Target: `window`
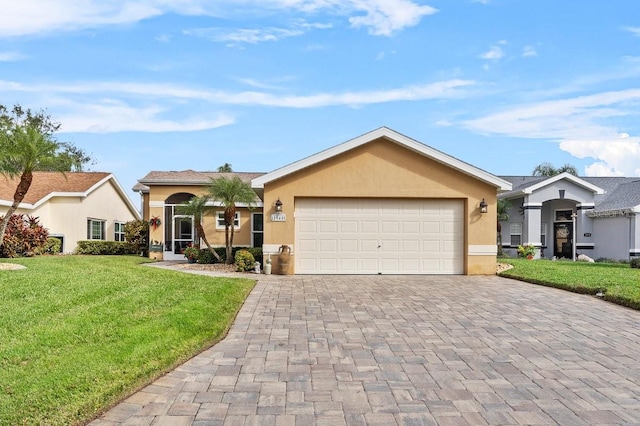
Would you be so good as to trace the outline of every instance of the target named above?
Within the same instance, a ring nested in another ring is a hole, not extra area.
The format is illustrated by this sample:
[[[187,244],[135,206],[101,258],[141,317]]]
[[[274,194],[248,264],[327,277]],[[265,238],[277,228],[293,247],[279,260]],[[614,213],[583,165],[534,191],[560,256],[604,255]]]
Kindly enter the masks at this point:
[[[546,247],[547,243],[546,241],[547,231],[547,224],[545,223],[541,223],[541,234],[540,239],[542,247]]]
[[[104,233],[105,225],[105,220],[89,219],[87,221],[87,240],[104,240],[105,232]]]
[[[224,215],[224,211],[218,211],[217,214],[216,229],[224,229],[225,227]],[[236,230],[240,229],[240,212],[238,211],[237,210],[235,214],[234,227]]]
[[[125,229],[125,224],[121,222],[115,222],[114,235],[114,241],[125,241],[125,232],[124,227]]]
[[[514,223],[510,224],[510,245],[512,246],[516,246],[521,245],[522,241],[522,223]]]

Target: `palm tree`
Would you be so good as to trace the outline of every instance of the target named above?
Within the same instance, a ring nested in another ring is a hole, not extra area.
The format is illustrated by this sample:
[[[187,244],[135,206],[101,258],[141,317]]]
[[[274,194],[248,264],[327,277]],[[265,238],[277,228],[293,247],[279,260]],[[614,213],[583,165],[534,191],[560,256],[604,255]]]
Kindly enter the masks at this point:
[[[497,203],[497,235],[498,255],[503,255],[502,242],[502,236],[501,232],[502,230],[501,221],[509,221],[509,212],[511,208],[511,204],[509,200],[503,199],[499,199]]]
[[[202,239],[210,252],[221,263],[222,259],[209,243],[202,225],[202,221],[206,207],[207,202],[210,200],[210,196],[205,195],[200,197],[192,197],[190,200],[179,205],[177,209],[178,213],[181,214],[193,216],[194,222],[195,222],[196,232],[195,246],[200,249],[200,238]]]
[[[217,170],[218,173],[228,173],[233,172],[232,167],[232,165],[228,163],[224,163],[223,165],[218,167]]]
[[[236,212],[236,204],[242,203],[251,207],[255,201],[256,194],[248,183],[242,181],[239,177],[236,176],[231,179],[222,177],[212,180],[208,188],[209,195],[212,199],[221,203],[224,208],[225,235],[226,255],[226,263],[230,265],[233,261],[232,252],[234,233],[234,224]]]
[[[8,131],[0,133],[0,173],[13,178],[20,177],[19,182],[13,196],[13,203],[0,222],[0,247],[3,243],[5,231],[9,220],[25,197],[31,185],[33,178],[33,172],[37,170],[60,171],[69,171],[72,165],[68,156],[61,155],[58,151],[60,144],[55,142],[33,125],[16,125]]]
[[[532,173],[533,176],[538,176],[551,177],[565,172],[578,177],[578,171],[576,167],[572,165],[567,163],[561,167],[557,168],[548,162],[543,162],[535,167]]]
[[[19,182],[13,196],[13,203],[0,222],[0,247],[3,243],[4,236],[9,220],[25,197],[32,183],[34,171],[61,171],[82,170],[82,165],[92,160],[82,150],[68,143],[56,142],[51,135],[60,128],[60,124],[55,122],[43,111],[32,113],[30,109],[24,110],[16,104],[10,113],[4,105],[0,105],[0,173],[11,178],[20,177]]]

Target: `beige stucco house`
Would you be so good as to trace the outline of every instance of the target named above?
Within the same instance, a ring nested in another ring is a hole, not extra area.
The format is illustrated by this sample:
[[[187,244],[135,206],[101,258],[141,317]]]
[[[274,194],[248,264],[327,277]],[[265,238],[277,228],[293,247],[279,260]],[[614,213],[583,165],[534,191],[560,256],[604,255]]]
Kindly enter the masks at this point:
[[[49,235],[61,239],[63,253],[74,252],[78,241],[91,239],[113,241],[124,241],[124,223],[141,218],[139,213],[113,174],[101,172],[68,172],[63,174],[55,172],[34,172],[32,184],[16,213],[39,217],[40,223],[49,230]],[[13,202],[13,195],[18,184],[18,180],[0,174],[0,215],[4,215]]]
[[[240,228],[235,245],[262,246],[264,255],[273,259],[275,273],[317,274],[495,274],[496,254],[496,203],[498,192],[511,190],[511,183],[385,127],[375,130],[269,173],[237,174],[251,184],[261,201],[255,210],[241,209],[238,218]],[[175,205],[201,193],[209,179],[221,175],[216,173],[185,171],[181,172],[150,172],[136,188],[143,196],[144,220],[160,219],[161,224],[151,231],[151,238],[158,241],[162,251],[149,254],[156,258],[182,258],[180,248],[194,239],[192,218],[177,214]],[[204,219],[207,237],[219,246],[224,243],[224,233],[219,231],[218,211],[212,205],[214,213]],[[279,269],[277,259],[280,251],[292,255],[286,270]]]

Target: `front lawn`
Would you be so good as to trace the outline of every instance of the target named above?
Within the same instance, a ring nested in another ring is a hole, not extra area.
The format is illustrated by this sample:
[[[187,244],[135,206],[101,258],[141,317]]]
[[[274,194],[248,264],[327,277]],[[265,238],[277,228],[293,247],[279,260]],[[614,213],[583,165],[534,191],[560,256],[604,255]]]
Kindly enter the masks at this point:
[[[501,276],[513,278],[533,283],[551,286],[581,293],[594,294],[603,291],[605,299],[620,304],[640,310],[640,269],[632,269],[628,264],[606,263],[593,263],[562,261],[515,259],[499,259],[500,262],[512,264],[514,268],[500,273]]]
[[[0,424],[80,424],[157,377],[210,346],[223,337],[255,282],[248,279],[212,278],[143,266],[141,257],[103,256],[52,256],[10,260],[28,267],[24,270],[12,271],[0,270]]]

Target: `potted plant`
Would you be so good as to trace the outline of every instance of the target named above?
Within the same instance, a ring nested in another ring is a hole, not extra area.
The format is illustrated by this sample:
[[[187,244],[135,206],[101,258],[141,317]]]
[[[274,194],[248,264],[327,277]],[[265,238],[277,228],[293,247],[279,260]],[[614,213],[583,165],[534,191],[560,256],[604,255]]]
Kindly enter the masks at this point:
[[[183,253],[185,257],[188,261],[188,263],[195,263],[199,256],[200,250],[192,245],[188,245],[187,247],[183,249]]]
[[[530,244],[525,246],[519,245],[517,251],[518,255],[527,259],[530,260],[534,259],[536,251],[536,247],[534,245]]]

